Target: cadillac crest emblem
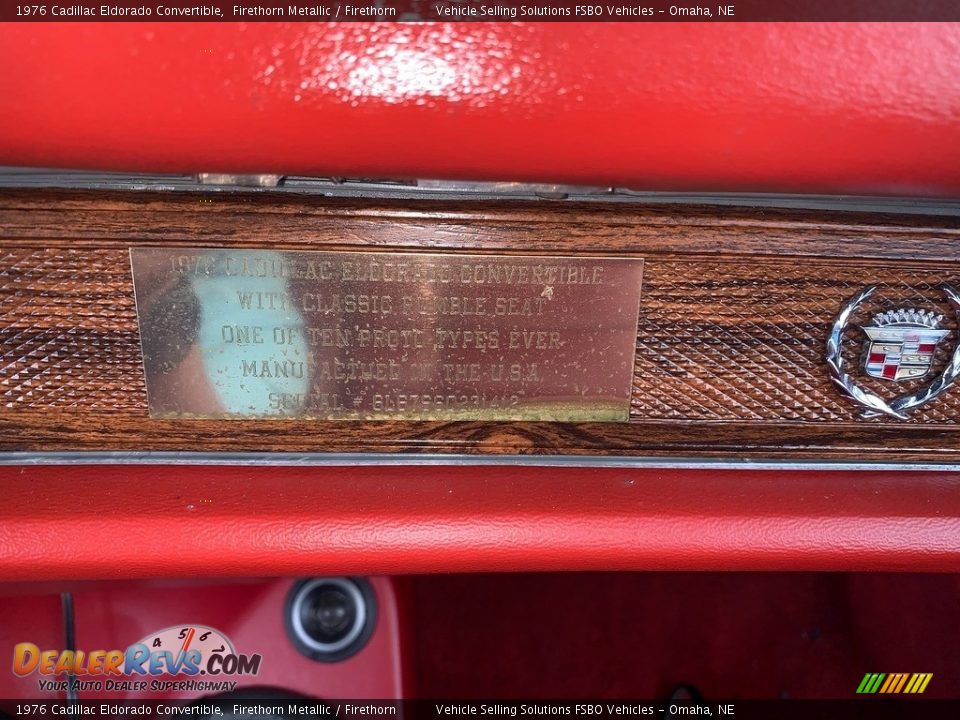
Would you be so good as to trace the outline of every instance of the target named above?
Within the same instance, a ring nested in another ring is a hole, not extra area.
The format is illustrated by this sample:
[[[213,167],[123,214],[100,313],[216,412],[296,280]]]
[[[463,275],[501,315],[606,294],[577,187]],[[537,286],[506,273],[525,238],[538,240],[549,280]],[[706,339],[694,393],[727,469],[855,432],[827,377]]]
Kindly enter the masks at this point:
[[[927,374],[931,367],[937,345],[949,331],[936,329],[943,317],[927,311],[902,308],[895,311],[891,310],[874,316],[872,325],[861,328],[870,340],[864,352],[864,368],[867,375],[885,380],[898,381],[917,378]]]
[[[951,331],[938,328],[944,317],[931,311],[907,307],[875,314],[870,325],[860,327],[865,335],[862,369],[867,376],[894,382],[921,378],[931,371],[938,344]],[[855,310],[877,290],[875,285],[862,290],[848,300],[835,319],[827,343],[826,361],[831,379],[847,397],[863,408],[863,417],[890,416],[903,420],[907,419],[907,411],[932,401],[948,389],[960,375],[960,343],[956,343],[949,362],[937,377],[912,394],[905,394],[888,400],[858,384],[844,368],[841,347],[843,334]],[[944,285],[941,289],[960,323],[960,295],[950,286]]]

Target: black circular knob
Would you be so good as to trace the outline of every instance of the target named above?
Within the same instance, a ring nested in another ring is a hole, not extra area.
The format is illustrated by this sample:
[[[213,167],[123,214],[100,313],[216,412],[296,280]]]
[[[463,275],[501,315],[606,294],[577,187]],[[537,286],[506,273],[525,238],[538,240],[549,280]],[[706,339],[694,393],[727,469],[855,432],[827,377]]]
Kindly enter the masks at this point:
[[[342,660],[354,654],[364,646],[372,633],[376,611],[372,589],[367,581],[359,578],[333,577],[303,580],[295,584],[290,593],[286,605],[286,625],[290,636],[299,651],[315,660],[328,662]]]

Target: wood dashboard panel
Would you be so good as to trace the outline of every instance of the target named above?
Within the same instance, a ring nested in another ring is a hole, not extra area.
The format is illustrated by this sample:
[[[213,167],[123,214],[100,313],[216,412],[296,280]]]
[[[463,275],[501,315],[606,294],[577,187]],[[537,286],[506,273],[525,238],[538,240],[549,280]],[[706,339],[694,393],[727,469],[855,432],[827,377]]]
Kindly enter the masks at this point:
[[[934,353],[931,377],[949,363],[959,327],[940,287],[960,284],[960,224],[954,217],[617,203],[578,204],[555,201],[352,200],[276,193],[183,192],[179,193],[5,190],[0,195],[0,442],[2,450],[127,450],[573,454],[955,462],[960,458],[960,388],[948,390],[902,419],[868,416],[831,381],[824,355],[831,324],[848,299],[869,284],[879,288],[853,319],[841,351],[850,373],[856,374],[862,352],[854,325],[866,323],[874,312],[914,306],[944,315],[942,327],[950,332]],[[179,247],[372,251],[633,256],[644,259],[630,420],[624,423],[254,420],[151,419],[148,413],[128,248]],[[857,383],[878,394],[912,392],[930,381],[930,376],[894,385],[859,373]]]

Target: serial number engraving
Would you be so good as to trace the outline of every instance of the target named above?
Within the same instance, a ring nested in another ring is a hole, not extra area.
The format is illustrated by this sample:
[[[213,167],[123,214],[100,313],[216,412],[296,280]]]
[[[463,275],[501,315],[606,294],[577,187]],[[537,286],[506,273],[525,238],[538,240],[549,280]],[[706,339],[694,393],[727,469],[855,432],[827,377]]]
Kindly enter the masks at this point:
[[[134,248],[130,250],[150,414],[154,417],[416,420],[628,421],[629,415],[643,260],[619,258],[364,252]]]

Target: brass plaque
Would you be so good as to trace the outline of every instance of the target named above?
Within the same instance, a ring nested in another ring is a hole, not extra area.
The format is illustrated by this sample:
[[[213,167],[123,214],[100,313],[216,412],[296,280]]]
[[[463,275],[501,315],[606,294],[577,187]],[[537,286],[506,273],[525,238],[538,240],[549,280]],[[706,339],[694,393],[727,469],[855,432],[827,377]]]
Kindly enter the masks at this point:
[[[640,258],[361,252],[150,248],[130,250],[150,415],[161,418],[272,418],[416,420],[628,421],[630,406],[643,262]]]

